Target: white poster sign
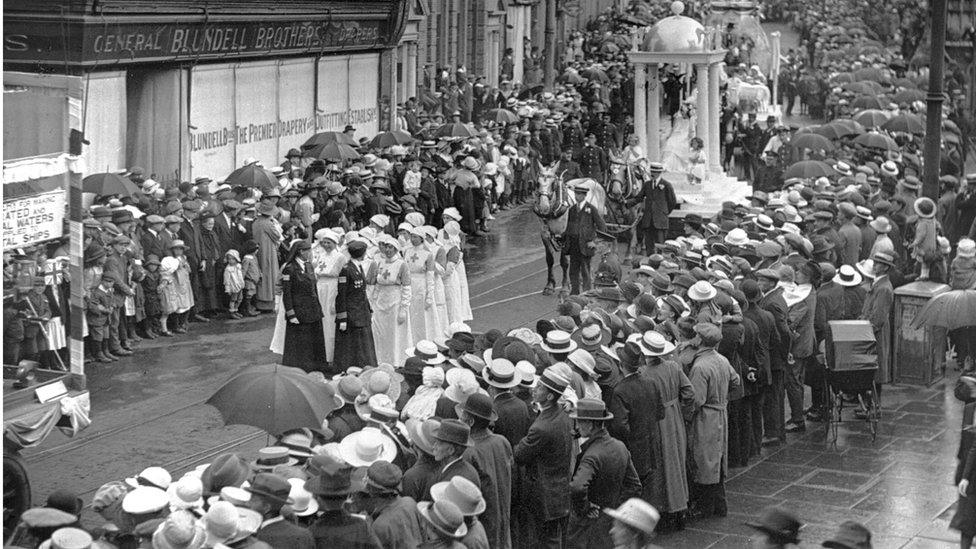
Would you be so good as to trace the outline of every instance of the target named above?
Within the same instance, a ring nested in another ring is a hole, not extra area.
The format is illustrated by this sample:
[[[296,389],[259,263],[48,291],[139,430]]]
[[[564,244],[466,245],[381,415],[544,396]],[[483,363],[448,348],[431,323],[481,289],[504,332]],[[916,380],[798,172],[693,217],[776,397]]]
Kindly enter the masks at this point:
[[[62,189],[53,192],[7,201],[3,205],[3,250],[7,250],[31,246],[37,243],[61,237],[63,233],[63,221],[65,206],[65,193]]]

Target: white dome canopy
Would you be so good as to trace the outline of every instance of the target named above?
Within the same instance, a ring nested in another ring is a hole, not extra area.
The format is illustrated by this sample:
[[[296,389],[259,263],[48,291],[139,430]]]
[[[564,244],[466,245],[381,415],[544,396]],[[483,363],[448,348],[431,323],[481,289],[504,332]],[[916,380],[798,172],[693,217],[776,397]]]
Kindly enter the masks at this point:
[[[680,14],[684,11],[684,4],[677,0],[671,7],[673,15],[663,19],[649,29],[643,40],[643,51],[659,53],[676,53],[699,52],[706,50],[706,34],[704,26],[699,22],[689,17]]]

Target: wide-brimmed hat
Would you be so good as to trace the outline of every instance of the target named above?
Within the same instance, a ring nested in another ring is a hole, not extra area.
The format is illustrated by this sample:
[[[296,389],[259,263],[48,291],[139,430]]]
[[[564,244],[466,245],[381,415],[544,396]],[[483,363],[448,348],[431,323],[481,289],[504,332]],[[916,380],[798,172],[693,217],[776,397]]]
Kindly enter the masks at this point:
[[[434,418],[429,418],[423,421],[413,419],[407,419],[406,424],[407,430],[411,443],[422,451],[430,455],[434,455],[432,434],[439,424],[439,420]]]
[[[464,517],[459,508],[453,503],[447,500],[442,500],[435,502],[420,502],[417,506],[418,511],[423,518],[437,531],[453,539],[462,539],[467,533],[468,529],[464,522]]]
[[[473,445],[470,439],[470,428],[467,424],[455,419],[444,419],[432,432],[432,438],[455,445],[468,447]]]
[[[198,549],[204,546],[206,539],[205,528],[198,522],[193,514],[185,510],[172,512],[158,527],[152,536],[152,548],[157,549]]]
[[[608,344],[611,339],[611,335],[608,330],[602,328],[599,324],[588,324],[582,327],[579,332],[581,347],[588,348],[594,349]]]
[[[578,401],[575,408],[569,415],[570,418],[577,420],[602,421],[610,420],[614,417],[612,413],[608,412],[606,408],[606,403],[602,399],[585,398]]]
[[[72,527],[64,527],[56,530],[52,533],[50,538],[39,545],[39,549],[87,549],[92,547],[94,543],[92,536],[87,532],[81,529]]]
[[[146,486],[158,488],[164,491],[168,489],[172,481],[171,474],[162,467],[152,466],[144,469],[137,476],[126,478],[124,482],[134,489],[140,486]]]
[[[510,361],[504,358],[493,358],[480,373],[487,384],[494,387],[503,389],[515,387],[519,384],[520,379],[516,371],[515,365]]]
[[[736,227],[728,232],[723,239],[725,243],[731,246],[745,246],[749,241],[748,233],[743,229]]]
[[[396,442],[376,428],[367,427],[348,435],[339,443],[341,458],[354,467],[367,467],[373,463],[380,460],[392,462],[397,454]]]
[[[214,459],[209,466],[205,468],[201,474],[201,480],[205,493],[216,494],[225,486],[233,486],[238,487],[251,475],[251,470],[247,462],[238,455],[233,453],[221,455]]]
[[[419,358],[429,365],[435,365],[440,364],[446,361],[446,357],[439,352],[437,345],[433,341],[427,340],[420,340],[412,347],[405,350],[406,356],[413,356]]]
[[[487,504],[478,486],[463,476],[455,476],[451,479],[433,484],[430,489],[431,498],[435,502],[448,501],[457,506],[463,516],[479,516],[486,510]]]
[[[567,362],[568,362],[580,370],[590,378],[594,380],[597,376],[596,371],[596,363],[592,354],[584,349],[575,349],[567,358]]]
[[[577,348],[577,343],[573,340],[568,332],[561,330],[552,330],[547,333],[545,339],[539,346],[547,352],[559,354],[567,354],[573,351]]]
[[[931,218],[935,216],[936,210],[936,204],[931,198],[925,197],[921,197],[916,199],[913,206],[914,210],[919,217],[924,218]]]
[[[839,174],[843,176],[852,176],[852,171],[851,166],[845,162],[839,161],[832,166],[835,171]]]
[[[292,511],[296,516],[303,517],[312,516],[316,514],[319,508],[318,500],[305,487],[306,480],[299,478],[290,478],[286,481],[290,484],[290,489],[288,497]]]
[[[701,280],[694,283],[688,291],[687,296],[692,300],[701,302],[710,300],[715,298],[717,294],[717,290],[708,281]]]
[[[644,356],[661,356],[669,354],[675,350],[675,345],[669,341],[661,334],[655,331],[647,331],[641,337],[639,344],[641,351]]]
[[[966,258],[976,257],[976,242],[968,238],[961,238],[958,243],[956,253],[957,257]]]
[[[869,226],[877,233],[882,234],[886,234],[890,232],[892,228],[891,224],[887,217],[883,216],[880,216],[869,222]]]
[[[893,255],[886,252],[876,252],[871,258],[874,263],[879,263],[887,265],[890,267],[895,267],[895,258]]]
[[[122,501],[122,510],[130,514],[139,515],[158,512],[168,506],[169,502],[169,498],[166,492],[160,488],[145,486],[139,486],[126,494]]]
[[[783,544],[800,544],[798,534],[802,525],[796,517],[785,511],[775,507],[766,510],[761,517],[759,521],[752,521],[744,523],[748,526],[766,534],[772,542]]]
[[[206,546],[212,547],[218,544],[230,545],[256,533],[263,521],[263,517],[256,511],[235,506],[229,502],[219,501],[213,503],[200,521],[205,529],[206,537]]]
[[[304,482],[304,488],[312,494],[330,498],[347,496],[358,491],[362,485],[352,482],[353,467],[340,459],[329,455],[319,455],[313,458],[318,465],[317,474]]]
[[[203,495],[203,485],[198,476],[188,474],[171,484],[167,491],[170,501],[170,506],[171,510],[182,509],[202,508],[204,504]]]
[[[369,395],[384,393],[394,402],[398,401],[400,395],[402,391],[402,386],[403,376],[387,364],[381,364],[377,367],[364,369],[359,377],[364,387]]]
[[[273,473],[259,473],[255,477],[251,484],[244,489],[254,495],[282,504],[290,504],[289,494],[291,490],[291,486],[284,477]]]
[[[852,287],[860,285],[863,279],[860,273],[851,265],[842,265],[838,270],[832,281],[836,284],[847,287]]]
[[[603,512],[614,519],[630,527],[643,532],[648,535],[652,535],[660,518],[659,512],[649,503],[639,498],[631,498],[626,501],[616,509],[605,508]]]
[[[336,396],[346,404],[355,404],[356,398],[361,394],[363,387],[363,383],[357,376],[351,375],[343,375],[333,382]]]
[[[833,549],[869,549],[872,547],[871,540],[871,533],[866,527],[854,521],[846,521],[838,527],[837,532],[828,540],[823,542],[821,546]]]

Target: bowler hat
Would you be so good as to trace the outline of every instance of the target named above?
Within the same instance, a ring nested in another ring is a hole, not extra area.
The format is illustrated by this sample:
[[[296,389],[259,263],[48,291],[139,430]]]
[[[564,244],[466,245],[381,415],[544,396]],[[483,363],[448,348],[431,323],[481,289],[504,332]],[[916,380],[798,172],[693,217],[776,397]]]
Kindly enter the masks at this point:
[[[250,493],[278,503],[286,504],[290,503],[289,494],[291,490],[291,486],[285,478],[273,473],[259,473],[255,477],[250,486],[245,488]]]
[[[219,493],[224,486],[240,486],[251,474],[250,466],[238,455],[233,453],[229,453],[217,457],[201,474],[201,480],[205,492],[213,494]]]
[[[467,424],[455,419],[444,419],[432,432],[432,438],[445,442],[459,446],[472,446],[470,439],[470,428]]]
[[[458,410],[462,410],[466,413],[489,421],[493,421],[497,420],[497,414],[493,408],[493,399],[486,394],[479,392],[471,394],[462,404],[456,406]],[[517,385],[518,380],[515,376],[515,369],[513,364],[511,369],[513,377]],[[495,359],[499,361],[505,359]]]

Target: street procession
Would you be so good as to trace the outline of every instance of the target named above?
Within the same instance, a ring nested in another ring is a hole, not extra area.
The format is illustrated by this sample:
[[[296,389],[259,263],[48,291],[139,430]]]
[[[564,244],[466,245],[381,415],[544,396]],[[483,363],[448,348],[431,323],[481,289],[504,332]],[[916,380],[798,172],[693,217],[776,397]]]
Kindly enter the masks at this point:
[[[635,548],[971,548],[976,531],[976,4],[968,0],[611,0],[127,1],[4,3],[3,546],[30,549]]]

